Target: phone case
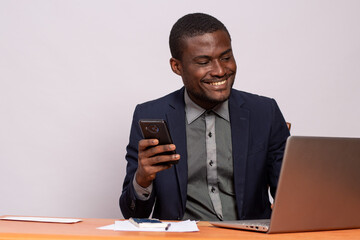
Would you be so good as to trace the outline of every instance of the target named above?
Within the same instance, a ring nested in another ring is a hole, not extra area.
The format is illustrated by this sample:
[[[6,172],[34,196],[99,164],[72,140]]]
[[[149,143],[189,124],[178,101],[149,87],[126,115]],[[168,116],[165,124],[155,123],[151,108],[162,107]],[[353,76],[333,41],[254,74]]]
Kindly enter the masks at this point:
[[[159,145],[172,144],[173,142],[170,135],[169,131],[167,127],[166,121],[161,119],[143,119],[139,121],[139,123],[144,139],[158,139],[159,141]],[[163,163],[164,164],[175,164],[179,162],[176,160],[174,161]],[[173,151],[168,152],[162,154],[174,154],[177,152]]]

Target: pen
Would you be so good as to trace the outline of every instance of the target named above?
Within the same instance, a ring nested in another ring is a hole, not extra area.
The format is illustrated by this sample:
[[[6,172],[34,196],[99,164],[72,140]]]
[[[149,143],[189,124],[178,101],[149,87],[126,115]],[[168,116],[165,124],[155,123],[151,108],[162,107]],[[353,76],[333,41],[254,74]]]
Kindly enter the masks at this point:
[[[165,231],[167,231],[171,225],[170,223],[165,227]]]

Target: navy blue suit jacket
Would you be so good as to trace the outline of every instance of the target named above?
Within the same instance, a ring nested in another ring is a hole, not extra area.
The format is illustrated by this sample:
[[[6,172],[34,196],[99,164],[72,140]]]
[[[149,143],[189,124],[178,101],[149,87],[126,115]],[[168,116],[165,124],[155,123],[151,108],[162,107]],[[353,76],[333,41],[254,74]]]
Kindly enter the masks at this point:
[[[120,207],[125,218],[134,217],[149,217],[154,206],[153,217],[160,219],[177,220],[182,219],[185,209],[187,194],[187,153],[185,117],[184,88],[183,88],[164,97],[138,105],[134,112],[126,158],[127,162],[127,170],[120,199]],[[289,133],[286,123],[274,99],[251,94],[233,89],[229,99],[229,107],[234,167],[234,185],[236,197],[238,219],[249,219],[270,218],[271,210],[268,193],[269,186],[274,197],[276,189],[286,141]],[[132,182],[137,168],[138,150],[138,143],[142,136],[138,123],[139,119],[166,119],[176,150],[182,156],[178,164],[167,170],[158,173],[153,183],[153,189],[150,199],[146,201],[142,201],[136,198],[135,192]]]

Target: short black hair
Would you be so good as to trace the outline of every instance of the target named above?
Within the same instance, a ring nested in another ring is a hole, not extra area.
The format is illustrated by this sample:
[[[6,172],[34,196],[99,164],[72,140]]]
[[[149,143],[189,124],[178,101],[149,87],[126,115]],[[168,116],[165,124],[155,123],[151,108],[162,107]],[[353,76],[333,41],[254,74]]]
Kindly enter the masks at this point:
[[[188,37],[192,37],[202,35],[206,33],[211,33],[216,31],[221,30],[225,31],[228,35],[231,40],[230,34],[224,24],[214,17],[210,15],[202,13],[192,13],[184,16],[179,19],[173,26],[170,33],[169,40],[170,49],[172,57],[181,60],[182,52],[182,40]]]

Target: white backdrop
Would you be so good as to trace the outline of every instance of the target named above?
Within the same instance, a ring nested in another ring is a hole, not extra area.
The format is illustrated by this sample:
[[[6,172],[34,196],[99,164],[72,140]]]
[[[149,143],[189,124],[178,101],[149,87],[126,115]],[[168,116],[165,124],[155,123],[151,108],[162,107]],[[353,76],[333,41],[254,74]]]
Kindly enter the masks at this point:
[[[321,0],[305,1],[301,0],[203,1],[164,1],[38,0],[0,0],[0,215],[10,214],[43,216],[121,218],[118,202],[125,170],[125,152],[133,110],[136,104],[159,97],[182,86],[181,79],[171,72],[169,65],[168,35],[172,25],[179,17],[191,12],[207,12],[220,19],[228,28],[232,36],[234,53],[239,67],[234,88],[272,97],[276,99],[287,121],[292,122],[292,135],[307,135],[359,137],[360,101],[360,0]]]

